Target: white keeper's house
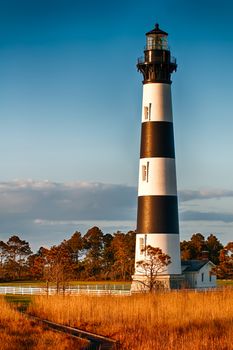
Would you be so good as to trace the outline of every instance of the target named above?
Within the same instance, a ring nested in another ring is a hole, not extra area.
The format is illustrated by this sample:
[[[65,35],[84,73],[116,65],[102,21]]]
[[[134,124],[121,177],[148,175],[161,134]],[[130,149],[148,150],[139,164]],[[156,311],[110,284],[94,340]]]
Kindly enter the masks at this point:
[[[215,266],[211,261],[207,260],[188,260],[184,261],[181,261],[182,274],[183,274],[185,282],[188,285],[185,287],[192,288],[199,288],[197,289],[204,288],[215,288],[216,286],[216,277],[212,272],[213,267],[215,267]]]

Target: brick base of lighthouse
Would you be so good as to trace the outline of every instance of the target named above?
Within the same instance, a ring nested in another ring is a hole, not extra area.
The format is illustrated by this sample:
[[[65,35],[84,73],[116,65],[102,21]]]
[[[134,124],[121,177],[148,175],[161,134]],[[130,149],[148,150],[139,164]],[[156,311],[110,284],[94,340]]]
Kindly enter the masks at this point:
[[[162,290],[181,289],[185,287],[185,282],[184,275],[161,275],[156,277],[157,283],[155,290]],[[146,282],[146,276],[145,276],[141,274],[136,274],[132,276],[131,292],[134,293],[146,292],[150,291],[148,289],[143,282]]]

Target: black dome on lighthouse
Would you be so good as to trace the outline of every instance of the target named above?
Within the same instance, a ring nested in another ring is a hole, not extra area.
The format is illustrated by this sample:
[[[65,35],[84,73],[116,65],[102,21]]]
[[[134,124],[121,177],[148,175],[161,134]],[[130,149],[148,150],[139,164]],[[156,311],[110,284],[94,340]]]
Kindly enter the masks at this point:
[[[155,25],[155,28],[152,30],[146,33],[146,35],[156,34],[160,34],[166,36],[168,36],[168,33],[164,31],[159,28],[159,24],[157,22]]]
[[[158,23],[156,23],[154,29],[146,33],[146,45],[144,49],[144,57],[140,58],[137,65],[138,70],[143,74],[143,84],[155,83],[164,83],[171,84],[171,75],[173,71],[176,71],[177,66],[176,61],[171,55],[170,50],[168,44],[168,33],[160,29]]]

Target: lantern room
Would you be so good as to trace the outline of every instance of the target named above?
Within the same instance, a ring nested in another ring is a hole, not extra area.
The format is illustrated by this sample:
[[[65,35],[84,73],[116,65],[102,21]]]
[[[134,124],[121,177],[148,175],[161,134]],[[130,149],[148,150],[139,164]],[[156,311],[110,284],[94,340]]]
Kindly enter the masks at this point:
[[[155,24],[155,28],[151,31],[147,33],[146,32],[147,41],[146,46],[146,50],[169,50],[168,47],[168,39],[167,41],[168,34],[160,29],[158,24]]]

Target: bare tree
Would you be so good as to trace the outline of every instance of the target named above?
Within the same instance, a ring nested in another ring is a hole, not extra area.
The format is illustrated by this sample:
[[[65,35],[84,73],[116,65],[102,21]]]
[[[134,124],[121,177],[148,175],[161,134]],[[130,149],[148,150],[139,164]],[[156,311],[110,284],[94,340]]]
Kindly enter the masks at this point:
[[[143,249],[145,253],[145,259],[137,262],[137,268],[144,277],[144,278],[138,281],[143,285],[144,289],[150,292],[161,288],[162,282],[157,276],[165,272],[166,268],[171,262],[170,256],[162,252],[161,248],[148,246]]]

